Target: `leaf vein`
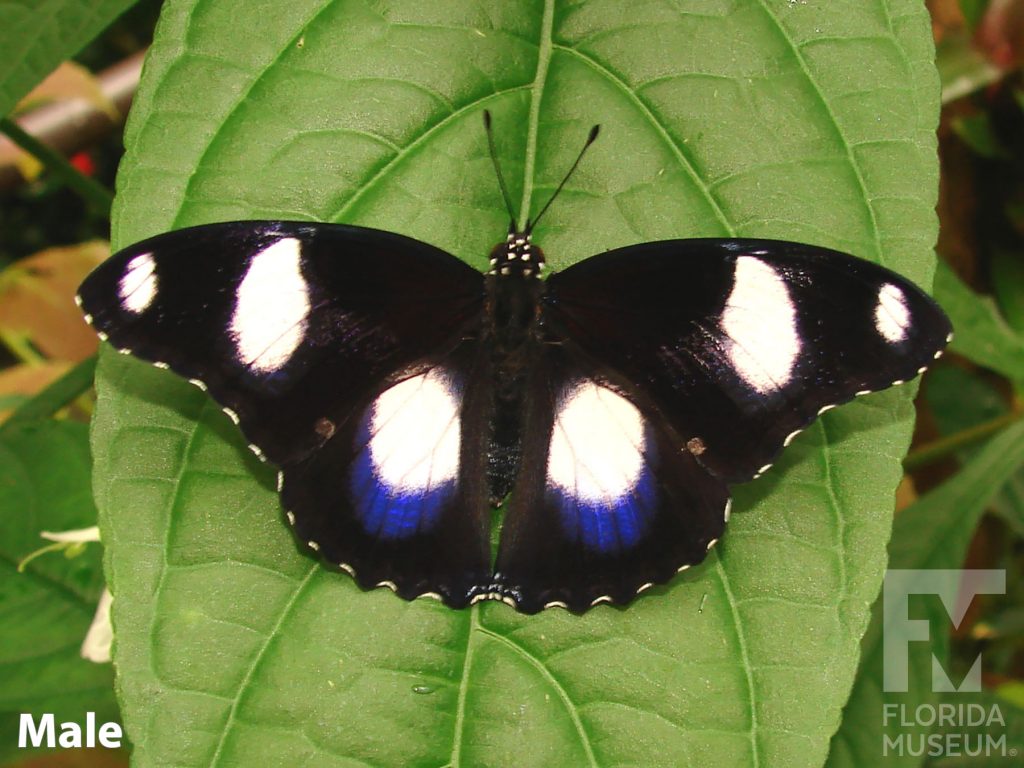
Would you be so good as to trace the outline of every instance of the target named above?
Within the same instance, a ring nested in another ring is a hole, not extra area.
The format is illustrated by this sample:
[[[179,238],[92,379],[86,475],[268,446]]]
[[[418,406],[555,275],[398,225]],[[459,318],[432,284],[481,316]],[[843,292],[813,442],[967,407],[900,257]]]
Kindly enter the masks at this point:
[[[720,202],[713,193],[708,183],[697,171],[693,160],[685,154],[682,146],[671,137],[663,121],[659,119],[650,106],[626,83],[615,73],[603,64],[574,47],[556,44],[556,48],[578,58],[588,66],[617,86],[632,104],[649,123],[675,157],[679,165],[702,194],[727,236],[736,236],[736,229],[725,214]]]
[[[544,662],[521,645],[510,638],[482,626],[478,630],[502,644],[524,659],[539,672],[548,684],[553,688],[566,710],[580,739],[580,743],[588,760],[588,765],[597,768],[598,764],[592,747],[590,738],[586,731],[579,713],[579,708],[573,701],[564,687]]]
[[[303,579],[298,583],[292,595],[282,609],[279,618],[271,630],[250,664],[235,696],[232,700],[227,719],[221,731],[215,751],[210,761],[210,767],[215,768],[220,762],[229,733],[238,719],[238,711],[240,704],[251,684],[257,670],[274,640],[278,636],[282,626],[290,616],[293,609],[320,568],[319,563],[312,563]]]

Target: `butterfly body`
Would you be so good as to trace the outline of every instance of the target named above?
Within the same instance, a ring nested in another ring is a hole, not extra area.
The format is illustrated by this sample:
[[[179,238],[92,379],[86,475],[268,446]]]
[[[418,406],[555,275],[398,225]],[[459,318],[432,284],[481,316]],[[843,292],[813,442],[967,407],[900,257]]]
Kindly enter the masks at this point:
[[[483,347],[490,351],[490,360],[493,398],[490,441],[488,449],[488,473],[491,503],[497,507],[508,494],[518,471],[521,455],[521,428],[528,374],[536,362],[539,346],[542,342],[543,327],[540,311],[544,285],[539,278],[544,267],[544,253],[531,243],[529,235],[511,230],[508,237],[494,248],[490,255],[490,268],[484,279],[486,294]]]
[[[395,234],[345,225],[258,221],[205,225],[157,236],[117,253],[84,282],[79,298],[88,319],[115,347],[164,366],[204,387],[239,425],[254,450],[278,466],[281,503],[299,541],[368,588],[383,585],[410,599],[427,593],[456,608],[483,599],[501,599],[528,613],[556,604],[580,612],[599,602],[628,603],[637,593],[700,561],[723,533],[729,510],[729,486],[761,474],[793,436],[829,407],[916,376],[945,347],[949,323],[927,295],[890,270],[832,250],[782,241],[725,239],[662,241],[606,251],[548,277],[543,252],[515,229],[491,253],[490,270],[484,275],[436,247]],[[492,507],[502,505],[497,551],[492,553]]]

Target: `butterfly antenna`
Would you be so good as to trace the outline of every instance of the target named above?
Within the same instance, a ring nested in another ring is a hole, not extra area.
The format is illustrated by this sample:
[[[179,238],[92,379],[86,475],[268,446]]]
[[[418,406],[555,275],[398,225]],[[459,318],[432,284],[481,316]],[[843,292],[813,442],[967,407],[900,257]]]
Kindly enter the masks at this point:
[[[510,217],[510,231],[517,231],[517,226],[510,195],[500,167],[496,152],[491,121],[491,115],[489,111],[485,109],[483,113],[490,154],[504,201]]]
[[[579,165],[585,153],[597,138],[600,130],[600,125],[594,125],[591,129],[587,139],[584,145],[581,149],[575,161],[561,182],[533,221],[527,220],[525,231],[528,235],[530,233],[559,194],[569,179],[573,174]]]

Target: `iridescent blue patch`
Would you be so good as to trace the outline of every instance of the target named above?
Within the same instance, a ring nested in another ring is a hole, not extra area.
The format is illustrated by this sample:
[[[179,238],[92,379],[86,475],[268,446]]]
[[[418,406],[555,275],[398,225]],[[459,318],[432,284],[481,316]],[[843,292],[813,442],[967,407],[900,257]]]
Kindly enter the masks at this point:
[[[563,527],[568,535],[581,543],[588,549],[602,553],[612,553],[628,550],[639,542],[656,510],[657,499],[656,484],[646,466],[635,484],[626,494],[616,499],[595,501],[579,498],[561,488],[548,486],[548,497],[558,506]]]
[[[358,433],[359,452],[352,465],[349,478],[356,514],[366,531],[370,534],[385,539],[405,539],[429,531],[438,521],[443,505],[454,492],[455,483],[452,479],[424,489],[414,489],[390,486],[378,475],[372,459],[369,444],[369,425],[371,410]]]

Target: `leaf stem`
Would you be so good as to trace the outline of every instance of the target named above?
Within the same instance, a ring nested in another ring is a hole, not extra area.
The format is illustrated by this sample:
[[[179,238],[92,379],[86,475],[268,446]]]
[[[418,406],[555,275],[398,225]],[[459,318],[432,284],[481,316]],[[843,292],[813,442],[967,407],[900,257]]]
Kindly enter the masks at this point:
[[[34,365],[42,363],[45,359],[34,349],[25,335],[10,331],[0,329],[0,341],[17,360],[25,364]]]
[[[5,429],[12,425],[49,417],[71,403],[92,386],[94,378],[97,359],[95,355],[78,364],[57,380],[17,408],[0,428]]]
[[[50,552],[58,551],[67,548],[68,544],[64,542],[53,542],[42,547],[30,553],[20,560],[17,565],[17,573],[24,573],[28,564],[39,557]]]
[[[22,149],[35,157],[43,166],[84,199],[96,212],[109,218],[114,195],[105,187],[93,179],[81,173],[60,153],[34,137],[9,118],[1,118],[0,123],[0,130]]]
[[[905,471],[910,472],[979,442],[1001,431],[1024,417],[1024,410],[1016,409],[1006,414],[974,426],[924,444],[907,455],[903,463]]]

